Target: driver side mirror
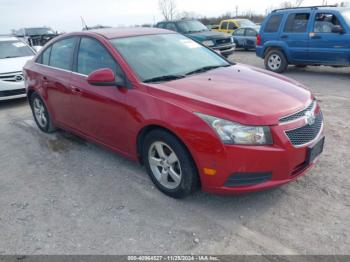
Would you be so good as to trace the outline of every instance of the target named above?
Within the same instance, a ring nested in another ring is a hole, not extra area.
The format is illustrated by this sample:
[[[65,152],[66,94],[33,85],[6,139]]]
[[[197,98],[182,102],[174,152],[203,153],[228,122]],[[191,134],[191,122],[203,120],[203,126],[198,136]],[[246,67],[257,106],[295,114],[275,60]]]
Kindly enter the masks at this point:
[[[345,32],[343,28],[339,25],[335,25],[334,27],[333,25],[332,32],[333,33],[343,34]]]
[[[126,86],[126,84],[125,80],[118,76],[116,76],[114,72],[109,68],[103,68],[97,70],[90,73],[87,79],[87,82],[92,85],[99,86]]]

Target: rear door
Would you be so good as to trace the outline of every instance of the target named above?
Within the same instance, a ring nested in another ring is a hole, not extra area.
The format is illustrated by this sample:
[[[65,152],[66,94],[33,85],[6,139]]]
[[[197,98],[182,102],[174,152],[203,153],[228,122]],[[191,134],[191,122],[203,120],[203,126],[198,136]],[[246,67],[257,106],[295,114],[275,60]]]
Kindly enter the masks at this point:
[[[236,24],[232,21],[231,20],[228,24],[228,28],[227,33],[231,34],[238,28]]]
[[[226,21],[222,21],[220,24],[220,30],[218,31],[222,32],[227,33],[228,26],[228,22]]]
[[[287,17],[283,30],[281,34],[280,39],[286,43],[288,48],[289,53],[291,62],[300,62],[307,61],[310,59],[308,51],[309,41],[309,36],[308,32],[311,25],[311,16],[309,12],[300,12],[296,13],[290,13]]]
[[[245,29],[243,28],[242,28],[235,30],[235,32],[233,34],[234,41],[237,47],[244,47],[245,45]]]
[[[350,40],[350,36],[345,22],[339,14],[335,12],[327,12],[317,11],[314,16],[314,20],[311,33],[310,34],[310,53],[309,55],[312,61],[316,63],[336,65],[349,65]],[[333,33],[332,31],[335,26],[341,27],[344,31],[344,33]]]
[[[245,38],[246,43],[245,47],[248,48],[255,48],[256,46],[256,40],[258,32],[255,29],[251,28],[247,28],[245,31]]]
[[[71,126],[73,121],[72,117],[71,90],[70,85],[72,65],[74,49],[77,42],[78,37],[69,37],[56,42],[50,47],[44,51],[42,57],[41,82],[47,96],[46,100],[55,120],[55,121]]]

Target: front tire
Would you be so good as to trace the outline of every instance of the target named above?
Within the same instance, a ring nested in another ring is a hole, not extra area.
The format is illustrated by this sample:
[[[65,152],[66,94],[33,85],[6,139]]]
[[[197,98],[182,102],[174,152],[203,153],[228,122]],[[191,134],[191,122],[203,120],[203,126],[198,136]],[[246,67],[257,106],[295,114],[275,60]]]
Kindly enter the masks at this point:
[[[269,51],[265,57],[265,68],[270,71],[278,73],[282,73],[285,72],[288,66],[288,61],[286,57],[282,51],[276,49],[272,49],[274,50]]]
[[[46,133],[51,133],[55,131],[56,129],[53,124],[49,113],[45,104],[43,100],[37,93],[33,93],[30,97],[30,103],[33,115],[36,123],[40,130]]]
[[[142,156],[148,174],[155,185],[160,191],[169,196],[175,198],[183,198],[189,195],[196,189],[198,177],[194,163],[191,156],[185,146],[173,135],[166,131],[158,129],[153,131],[146,135],[143,145]]]

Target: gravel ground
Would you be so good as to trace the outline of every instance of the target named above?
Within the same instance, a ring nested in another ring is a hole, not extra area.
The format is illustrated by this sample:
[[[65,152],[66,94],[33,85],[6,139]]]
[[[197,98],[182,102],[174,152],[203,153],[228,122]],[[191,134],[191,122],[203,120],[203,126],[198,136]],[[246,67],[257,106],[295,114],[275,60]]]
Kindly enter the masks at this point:
[[[162,195],[152,184],[142,167],[103,148],[63,132],[50,135],[42,134],[35,126],[26,101],[0,102],[0,254],[235,254],[350,254],[350,181],[349,177],[350,163],[350,69],[338,69],[322,67],[309,67],[303,70],[292,67],[285,75],[307,84],[321,101],[326,121],[325,131],[327,138],[325,151],[316,166],[305,176],[292,183],[277,189],[248,195],[228,197],[207,194],[199,192],[184,200],[175,200]],[[251,52],[238,52],[231,58],[236,61],[262,67],[264,63]]]

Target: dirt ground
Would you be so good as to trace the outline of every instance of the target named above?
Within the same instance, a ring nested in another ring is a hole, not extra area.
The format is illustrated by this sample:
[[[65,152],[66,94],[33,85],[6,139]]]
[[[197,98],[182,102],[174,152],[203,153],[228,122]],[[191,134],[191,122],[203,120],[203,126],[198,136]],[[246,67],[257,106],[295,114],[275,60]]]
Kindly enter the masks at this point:
[[[317,165],[305,176],[292,183],[277,189],[248,195],[227,197],[207,194],[199,192],[184,200],[174,200],[163,195],[154,187],[142,167],[101,147],[62,132],[51,135],[42,134],[34,124],[27,102],[23,100],[0,103],[0,254],[235,254],[350,254],[350,69],[340,69],[321,67],[309,67],[303,70],[291,67],[285,75],[307,84],[320,100],[325,117],[326,148]],[[237,51],[231,59],[263,68],[263,61],[255,57],[254,52]]]

